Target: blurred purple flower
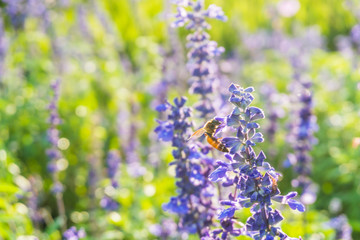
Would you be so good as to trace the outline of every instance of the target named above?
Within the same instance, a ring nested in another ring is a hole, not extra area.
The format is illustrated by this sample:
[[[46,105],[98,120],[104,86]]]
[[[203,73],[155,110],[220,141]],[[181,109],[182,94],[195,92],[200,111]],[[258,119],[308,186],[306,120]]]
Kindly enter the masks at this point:
[[[0,18],[0,83],[1,85],[3,74],[4,76],[4,64],[7,51],[8,45],[8,43],[5,35],[5,31],[4,27],[3,20],[4,19]]]
[[[23,0],[3,0],[3,1],[6,5],[5,9],[7,13],[14,28],[17,29],[23,28],[25,20],[27,16],[26,8]]]
[[[137,114],[138,110],[137,102],[132,102],[131,106],[131,112],[129,112],[127,107],[124,103],[119,110],[117,122],[118,128],[118,135],[121,140],[121,147],[122,147],[127,165],[127,170],[129,174],[133,177],[138,177],[144,175],[146,172],[146,168],[142,165],[141,160],[138,153],[139,145],[137,133],[139,126],[139,122],[135,121],[130,121],[131,118]]]
[[[329,227],[335,230],[336,234],[335,239],[348,240],[352,240],[352,229],[350,225],[346,216],[342,214],[342,215],[332,218],[329,222],[325,223],[325,226]]]
[[[351,30],[351,35],[350,33],[351,39],[355,44],[357,44],[358,47],[360,47],[360,24],[358,24],[354,26]]]
[[[57,146],[58,145],[59,137],[58,126],[61,121],[59,117],[58,110],[58,103],[60,88],[60,83],[61,83],[60,79],[56,79],[51,85],[51,88],[53,92],[53,96],[48,107],[50,112],[50,116],[48,120],[50,125],[47,132],[48,140],[51,146],[47,149],[46,153],[49,159],[48,163],[47,168],[52,178],[52,182],[51,191],[54,195],[56,197],[59,216],[62,218],[62,224],[61,226],[64,232],[66,227],[66,215],[65,208],[63,200],[63,195],[64,187],[59,180],[58,175],[59,170],[57,166],[57,161],[63,156]]]
[[[205,117],[209,114],[214,113],[214,107],[208,95],[213,92],[214,84],[217,80],[217,77],[214,70],[216,69],[214,59],[225,51],[223,47],[218,47],[217,42],[209,40],[209,35],[205,31],[211,27],[206,21],[206,18],[211,18],[226,21],[227,19],[220,7],[213,4],[206,9],[203,0],[199,0],[195,1],[177,1],[174,3],[178,5],[176,19],[172,26],[175,27],[187,26],[185,27],[193,32],[187,36],[187,48],[189,48],[187,65],[191,76],[189,80],[191,87],[190,92],[201,95],[201,100],[195,105],[195,109],[201,113],[201,117]]]
[[[28,17],[37,17],[42,19],[46,26],[46,21],[48,21],[47,8],[44,1],[40,0],[2,0],[5,4],[5,10],[9,17],[12,25],[15,29],[22,29],[27,18]]]
[[[121,162],[120,156],[117,150],[110,150],[108,153],[107,160],[106,158],[107,165],[108,177],[113,180],[116,180],[116,174],[118,173],[120,164]]]
[[[29,176],[28,178],[30,183],[31,184],[30,189],[22,189],[25,191],[29,192],[30,195],[27,199],[27,205],[29,209],[29,214],[32,221],[35,226],[38,226],[44,219],[39,210],[39,191],[41,188],[41,179],[39,179],[33,176]]]
[[[50,115],[48,120],[50,125],[49,129],[47,130],[47,134],[48,140],[51,145],[52,146],[48,149],[47,149],[46,153],[49,159],[48,168],[49,172],[55,175],[58,170],[55,162],[63,156],[57,146],[59,139],[59,131],[57,128],[61,121],[58,114],[58,103],[60,87],[60,79],[56,79],[51,85],[52,90],[54,95],[48,107],[49,111],[50,111]]]
[[[107,169],[108,177],[109,178],[111,182],[111,186],[115,189],[119,188],[118,181],[119,173],[121,161],[120,156],[117,150],[110,150],[108,153],[106,161],[107,165]],[[117,201],[110,196],[105,196],[101,199],[100,204],[102,208],[108,211],[114,211],[118,209],[120,205]]]
[[[111,197],[106,196],[102,198],[100,202],[100,206],[104,209],[108,211],[114,211],[118,210],[119,206],[120,206],[118,202],[111,198]]]
[[[293,101],[293,112],[290,127],[290,132],[288,139],[294,149],[294,153],[289,154],[284,166],[293,166],[295,172],[297,176],[292,182],[293,187],[297,187],[301,189],[302,201],[306,204],[312,204],[316,199],[316,194],[314,185],[309,177],[311,173],[311,165],[312,159],[310,153],[313,145],[317,143],[317,139],[314,137],[314,133],[317,131],[318,127],[316,123],[316,116],[313,115],[313,96],[311,90],[312,85],[310,81],[306,81],[301,78],[294,80],[292,87],[292,95],[297,97]]]
[[[87,15],[87,11],[84,5],[78,5],[77,10],[77,21],[80,32],[84,38],[91,42],[92,40],[93,42],[93,36],[89,28],[88,24]]]
[[[149,228],[149,232],[153,235],[157,237],[159,238],[157,239],[167,239],[171,238],[172,239],[178,235],[177,228],[177,226],[175,222],[172,222],[174,221],[170,219],[166,219],[162,221],[161,220],[161,224],[155,224],[150,226]]]
[[[51,192],[54,194],[58,193],[62,193],[64,189],[63,185],[59,182],[57,181],[58,182],[54,182],[51,188]]]
[[[85,229],[81,229],[77,230],[76,227],[73,226],[71,227],[63,233],[63,238],[66,240],[78,240],[84,238],[85,238],[86,234],[84,230]]]
[[[291,61],[295,64],[300,67],[306,67],[309,62],[308,58],[315,49],[322,48],[324,44],[324,41],[320,32],[317,27],[308,27],[299,32],[300,33],[293,37],[287,35],[283,32],[277,31],[260,30],[255,33],[250,33],[242,34],[242,41],[244,46],[243,50],[248,53],[253,60],[262,61],[266,59],[265,51],[270,50],[274,50],[281,54],[284,57]]]

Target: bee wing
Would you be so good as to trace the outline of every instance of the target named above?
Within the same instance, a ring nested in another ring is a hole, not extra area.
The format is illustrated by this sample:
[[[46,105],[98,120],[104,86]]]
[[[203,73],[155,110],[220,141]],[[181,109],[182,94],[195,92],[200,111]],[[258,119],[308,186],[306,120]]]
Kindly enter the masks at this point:
[[[277,185],[277,179],[271,175],[269,174],[270,179],[271,178],[273,185]]]
[[[200,129],[196,131],[189,137],[187,141],[188,141],[192,138],[198,138],[202,136],[206,132],[204,128],[200,128]]]

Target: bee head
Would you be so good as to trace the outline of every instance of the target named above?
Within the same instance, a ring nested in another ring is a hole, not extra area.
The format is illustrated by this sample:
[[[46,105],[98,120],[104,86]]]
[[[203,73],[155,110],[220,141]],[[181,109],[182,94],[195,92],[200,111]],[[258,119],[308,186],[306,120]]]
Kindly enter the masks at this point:
[[[214,125],[220,125],[221,123],[219,120],[213,119],[212,118],[211,123]]]

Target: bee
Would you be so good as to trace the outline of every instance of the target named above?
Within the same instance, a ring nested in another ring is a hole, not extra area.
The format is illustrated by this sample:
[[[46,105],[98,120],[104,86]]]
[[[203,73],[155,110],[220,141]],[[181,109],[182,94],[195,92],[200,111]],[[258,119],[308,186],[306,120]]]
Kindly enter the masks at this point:
[[[216,138],[215,135],[216,131],[221,123],[221,122],[215,119],[211,119],[213,120],[209,120],[203,127],[198,130],[194,132],[188,140],[189,140],[192,138],[198,138],[205,134],[206,134],[206,138],[208,143],[216,149],[222,152],[229,152],[228,148],[221,142],[221,138]]]
[[[275,193],[277,192],[278,188],[277,180],[272,176],[269,174],[270,179],[271,177],[272,185],[272,192]]]

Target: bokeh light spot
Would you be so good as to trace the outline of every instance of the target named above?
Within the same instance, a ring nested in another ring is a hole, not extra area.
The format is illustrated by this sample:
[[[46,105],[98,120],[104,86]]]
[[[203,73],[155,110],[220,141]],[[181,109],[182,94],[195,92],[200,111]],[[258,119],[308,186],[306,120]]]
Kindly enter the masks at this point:
[[[84,69],[86,73],[90,73],[90,74],[95,72],[97,68],[96,69],[96,64],[94,62],[90,61],[89,61],[85,63],[84,68]]]
[[[59,159],[56,163],[56,165],[59,171],[61,171],[65,170],[68,166],[69,164],[67,160],[63,158]]]
[[[300,8],[300,4],[298,0],[280,0],[277,5],[277,9],[280,15],[284,17],[291,17],[295,15],[299,10]]]
[[[7,155],[6,151],[2,149],[1,151],[0,149],[0,161],[6,161],[7,157]]]
[[[11,174],[16,175],[20,174],[20,169],[16,164],[12,163],[8,166],[8,170]]]
[[[70,145],[70,141],[66,138],[61,138],[59,139],[57,144],[59,149],[64,150],[68,149],[68,148]]]
[[[111,212],[109,216],[112,221],[116,223],[120,222],[121,220],[122,219],[120,214],[116,212]]]
[[[144,189],[144,194],[149,197],[154,196],[156,192],[156,189],[153,185],[149,184],[145,186]]]
[[[87,107],[82,105],[81,105],[77,107],[75,111],[76,115],[80,117],[85,117],[87,114]]]
[[[24,215],[28,214],[28,209],[24,204],[20,203],[16,203],[15,207],[17,212],[20,214]]]
[[[30,184],[29,180],[24,177],[20,175],[15,178],[15,182],[23,191],[27,191],[31,188],[31,184]]]

